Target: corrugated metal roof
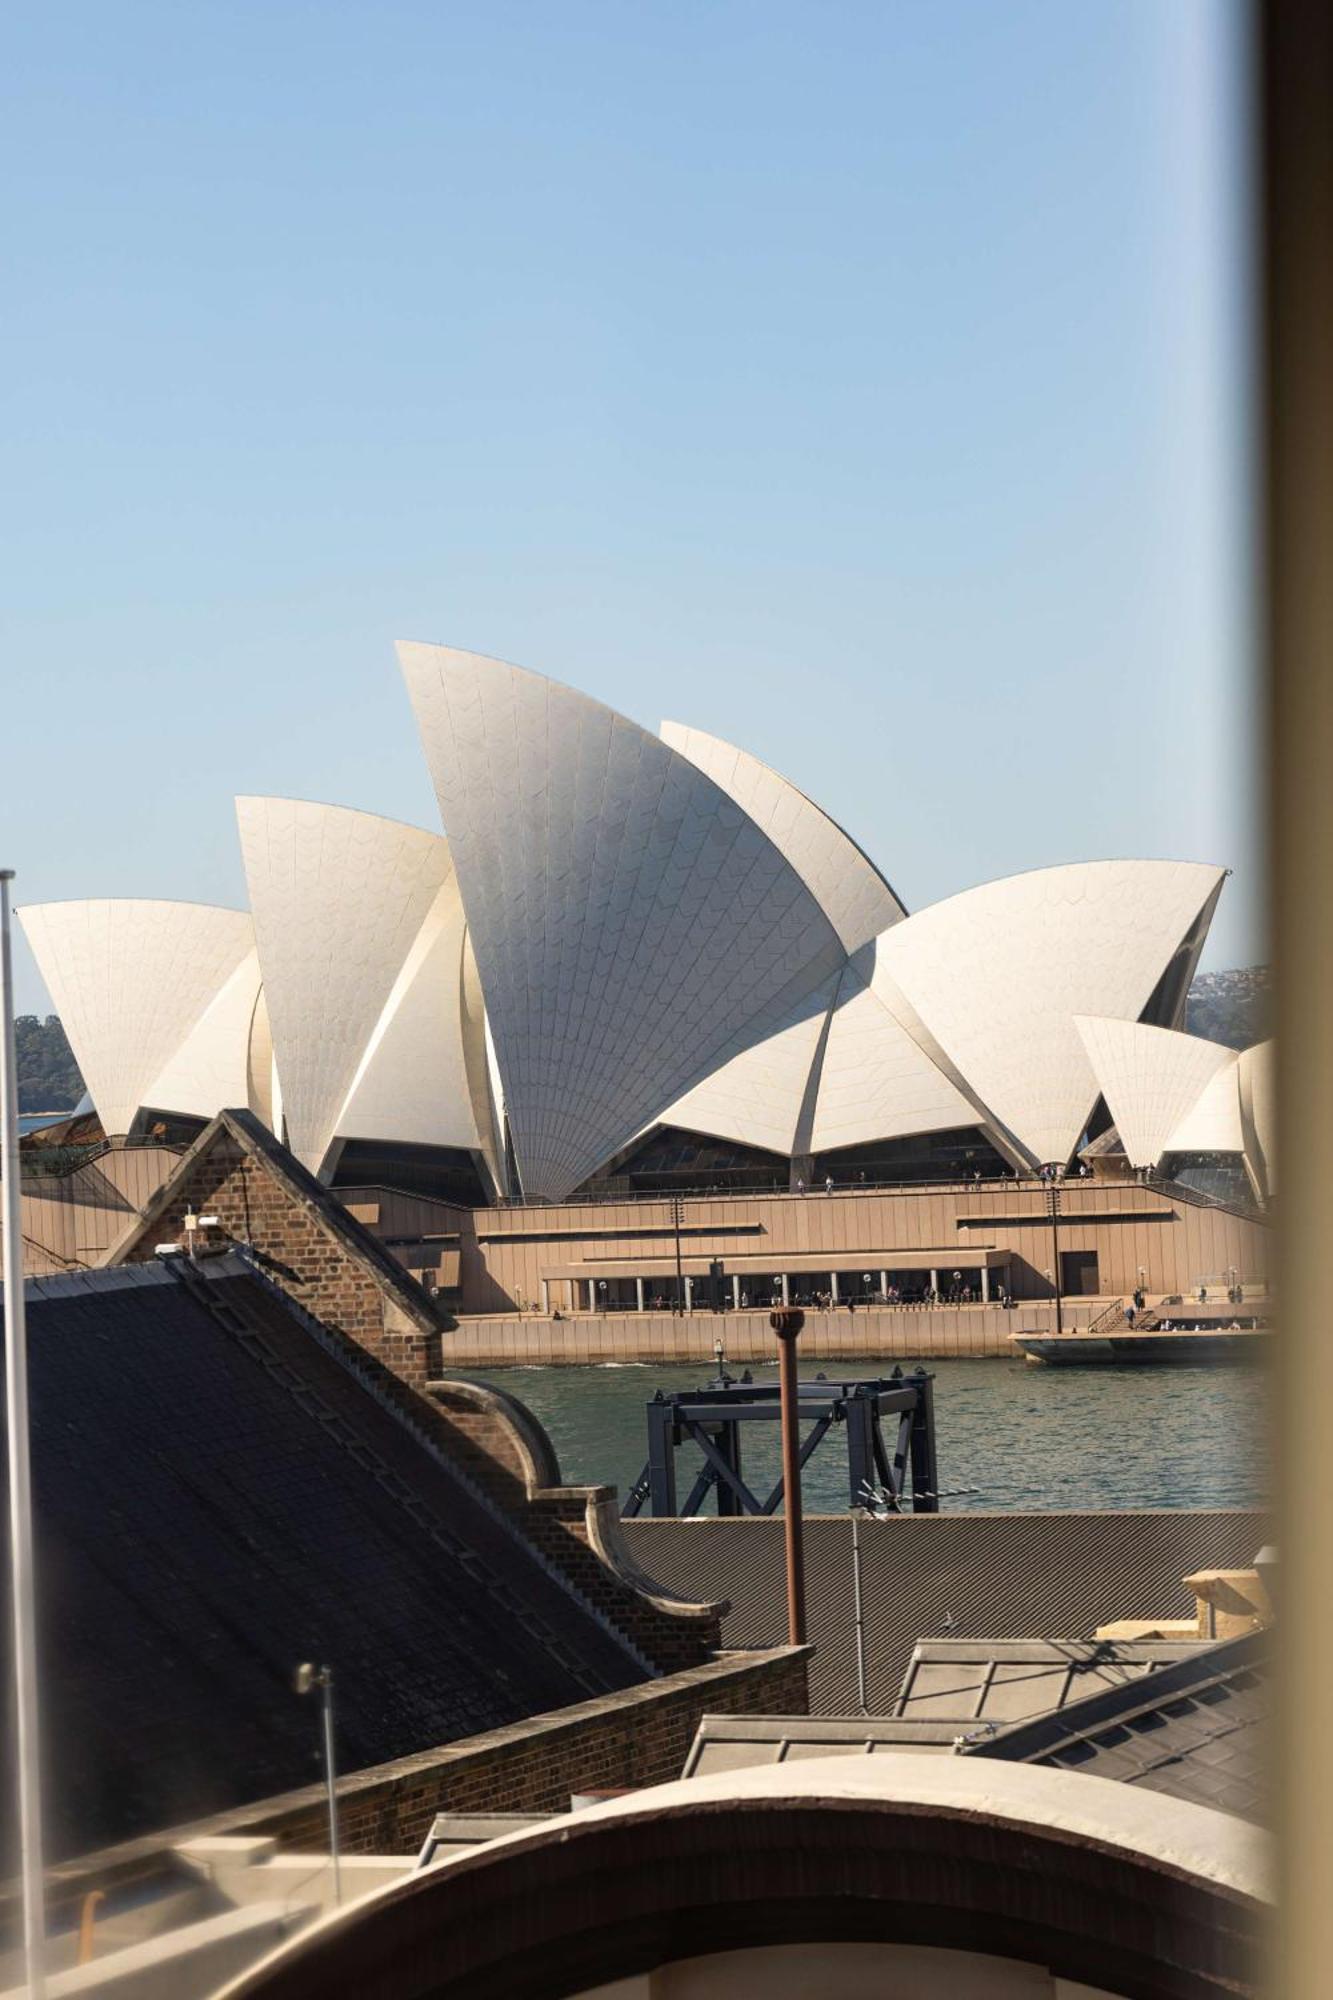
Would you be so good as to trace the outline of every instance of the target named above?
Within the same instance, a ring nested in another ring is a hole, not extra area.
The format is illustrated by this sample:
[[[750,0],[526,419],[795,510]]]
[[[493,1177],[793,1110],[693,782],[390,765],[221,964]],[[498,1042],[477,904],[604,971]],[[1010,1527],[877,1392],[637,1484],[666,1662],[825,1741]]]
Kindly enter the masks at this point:
[[[1182,1618],[1192,1616],[1196,1602],[1181,1580],[1199,1567],[1246,1567],[1271,1533],[1265,1516],[1253,1510],[1171,1512],[909,1515],[861,1524],[869,1706],[880,1713],[891,1709],[918,1641],[932,1637],[1090,1639],[1098,1626],[1119,1618]],[[731,1599],[722,1637],[728,1648],[770,1647],[786,1641],[784,1525],[780,1518],[626,1520],[623,1529],[637,1560],[649,1573],[692,1599]],[[857,1704],[849,1517],[807,1517],[806,1556],[809,1633],[817,1649],[810,1668],[812,1714],[847,1715]]]

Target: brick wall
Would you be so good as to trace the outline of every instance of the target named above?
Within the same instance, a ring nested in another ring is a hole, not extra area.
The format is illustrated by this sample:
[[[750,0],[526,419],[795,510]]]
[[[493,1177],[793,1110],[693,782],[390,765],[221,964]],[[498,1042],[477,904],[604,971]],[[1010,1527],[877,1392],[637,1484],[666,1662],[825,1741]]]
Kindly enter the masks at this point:
[[[520,1521],[524,1533],[603,1615],[630,1638],[661,1672],[672,1673],[703,1663],[721,1644],[721,1619],[666,1610],[592,1548],[588,1526],[589,1509],[614,1505],[613,1489],[597,1487],[545,1487],[529,1494],[525,1467],[513,1428],[497,1412],[478,1405],[472,1385],[440,1382],[430,1390],[450,1453],[493,1500]]]
[[[703,1714],[807,1714],[809,1648],[727,1654],[703,1667],[341,1778],[338,1783],[340,1843],[347,1854],[407,1854],[418,1850],[437,1812],[552,1812],[565,1810],[574,1792],[645,1786],[677,1780]],[[328,1844],[325,1794],[321,1784],[58,1864],[47,1870],[48,1916],[75,1924],[84,1896],[94,1889],[160,1882],[168,1850],[182,1841],[214,1836],[273,1835],[283,1848],[323,1854]],[[19,1920],[17,1884],[8,1883],[0,1895],[0,1932],[13,1932]]]
[[[437,1369],[438,1337],[413,1325],[369,1268],[323,1226],[315,1210],[296,1197],[224,1131],[184,1178],[165,1211],[156,1216],[151,1229],[127,1254],[127,1261],[150,1261],[157,1241],[185,1241],[184,1219],[187,1209],[217,1215],[222,1236],[250,1244],[272,1279],[322,1324],[373,1355],[402,1380],[420,1389]]]
[[[678,1779],[702,1714],[806,1714],[808,1649],[784,1649],[773,1653],[726,1655],[710,1664],[345,1778],[339,1785],[340,1836],[348,1853],[406,1853],[420,1846],[437,1812],[552,1812],[566,1809],[573,1792],[642,1787]],[[272,1834],[286,1847],[320,1850],[328,1844],[323,1788],[312,1787],[244,1814],[227,1815],[213,1830]]]
[[[720,1620],[675,1613],[659,1604],[599,1558],[589,1544],[585,1522],[589,1489],[555,1489],[530,1500],[526,1465],[514,1425],[463,1385],[427,1394],[427,1383],[440,1376],[439,1337],[414,1325],[369,1264],[323,1224],[316,1209],[223,1130],[182,1179],[169,1204],[126,1254],[126,1261],[148,1261],[158,1241],[184,1241],[186,1210],[218,1216],[218,1236],[248,1243],[273,1281],[346,1345],[349,1359],[497,1505],[512,1516],[551,1564],[663,1673],[705,1662],[720,1643]],[[555,1473],[554,1459],[547,1468],[531,1467],[538,1477]]]
[[[590,1545],[587,1522],[590,1505],[595,1508],[603,1499],[614,1507],[613,1490],[568,1488],[540,1493],[530,1502],[523,1524],[528,1537],[575,1583],[576,1587],[662,1671],[671,1674],[698,1665],[721,1646],[721,1614],[708,1617],[665,1611],[611,1568]]]

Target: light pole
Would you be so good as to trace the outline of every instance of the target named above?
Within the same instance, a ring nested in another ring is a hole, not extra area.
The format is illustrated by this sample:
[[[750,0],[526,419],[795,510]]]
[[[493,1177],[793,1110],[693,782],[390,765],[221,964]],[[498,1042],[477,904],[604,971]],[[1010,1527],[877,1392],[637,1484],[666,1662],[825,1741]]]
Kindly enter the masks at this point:
[[[295,1670],[294,1687],[298,1696],[317,1691],[321,1694],[323,1753],[325,1772],[330,1852],[332,1864],[335,1903],[341,1903],[341,1888],[333,1717],[333,1672],[329,1666],[316,1667],[313,1663],[304,1663]]]
[[[7,1446],[8,1450],[19,1830],[26,1981],[29,1995],[41,2000],[45,1992],[45,1929],[36,1646],[25,1309],[21,1224],[21,1168],[18,1143],[18,1081],[14,1018],[9,886],[15,871],[0,868],[0,1172],[3,1176],[3,1273],[5,1313]]]
[[[679,1195],[671,1194],[671,1212],[674,1234],[676,1277],[676,1296],[673,1310],[673,1314],[684,1315],[684,1286],[682,1262],[681,1234],[682,1224],[681,1201]]]
[[[773,1311],[769,1321],[778,1339],[785,1541],[788,1609],[788,1644],[798,1646],[806,1644],[806,1619],[799,1421],[799,1387],[797,1375],[796,1344],[804,1324],[804,1313],[790,1309]]]
[[[1055,1307],[1055,1331],[1058,1338],[1063,1333],[1060,1270],[1059,1230],[1060,1210],[1059,1185],[1053,1174],[1047,1189],[1051,1238],[1051,1250],[1053,1267],[1052,1278]]]

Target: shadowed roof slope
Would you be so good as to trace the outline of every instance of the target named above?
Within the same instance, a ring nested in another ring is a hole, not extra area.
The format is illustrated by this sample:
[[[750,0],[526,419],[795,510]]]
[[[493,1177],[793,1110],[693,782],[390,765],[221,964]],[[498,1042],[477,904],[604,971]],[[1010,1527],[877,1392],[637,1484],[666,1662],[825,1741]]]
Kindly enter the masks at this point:
[[[53,1856],[67,1855],[316,1781],[317,1715],[290,1687],[299,1660],[326,1662],[335,1670],[339,1761],[345,1771],[387,1761],[643,1680],[643,1670],[615,1634],[575,1600],[515,1531],[339,1357],[309,1320],[235,1255],[188,1272],[158,1263],[30,1283],[29,1334],[40,1644]]]

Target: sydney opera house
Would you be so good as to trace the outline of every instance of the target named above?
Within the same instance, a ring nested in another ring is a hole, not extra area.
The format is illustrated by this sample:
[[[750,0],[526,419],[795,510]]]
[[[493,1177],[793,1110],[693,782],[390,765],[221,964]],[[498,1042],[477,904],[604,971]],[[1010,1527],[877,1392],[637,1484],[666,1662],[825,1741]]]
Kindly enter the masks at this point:
[[[1242,1174],[1262,1200],[1271,1182],[1267,1061],[1183,1033],[1186,996],[1225,878],[1222,867],[1182,861],[1114,860],[1056,866],[969,888],[910,915],[878,866],[798,787],[742,750],[675,722],[655,735],[592,699],[532,672],[446,647],[406,643],[399,654],[442,815],[443,834],[337,806],[251,796],[236,802],[249,910],[135,899],[29,905],[20,915],[106,1133],[188,1139],[222,1107],[248,1107],[333,1186],[373,1182],[471,1204],[708,1186],[726,1189],[992,1179],[1115,1150],[1133,1168]]]

